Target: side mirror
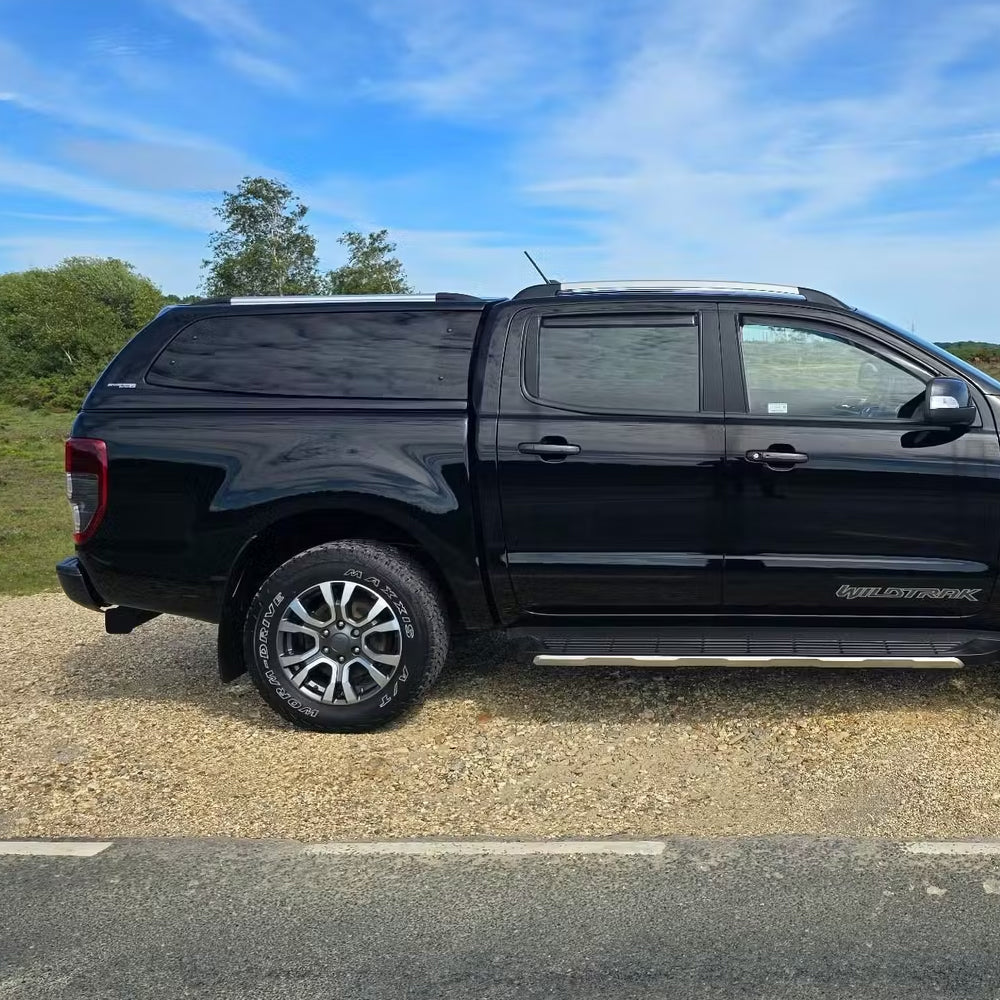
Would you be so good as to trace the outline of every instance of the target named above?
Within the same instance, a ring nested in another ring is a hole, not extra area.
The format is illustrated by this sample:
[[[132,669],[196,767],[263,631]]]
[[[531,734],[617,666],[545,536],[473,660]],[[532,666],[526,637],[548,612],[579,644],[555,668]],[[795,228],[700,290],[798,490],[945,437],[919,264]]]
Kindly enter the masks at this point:
[[[924,423],[939,426],[968,426],[974,423],[977,415],[977,410],[973,401],[968,383],[959,378],[939,377],[929,381],[925,391],[923,411]]]

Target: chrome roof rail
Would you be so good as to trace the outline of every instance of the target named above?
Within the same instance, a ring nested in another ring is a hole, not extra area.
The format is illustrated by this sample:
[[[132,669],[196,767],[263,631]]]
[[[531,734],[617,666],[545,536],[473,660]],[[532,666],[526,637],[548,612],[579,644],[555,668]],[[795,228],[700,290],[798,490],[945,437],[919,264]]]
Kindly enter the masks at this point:
[[[577,282],[555,282],[530,286],[517,293],[514,298],[537,298],[590,293],[643,292],[706,294],[712,293],[791,297],[813,303],[845,307],[843,302],[823,292],[799,286],[767,283],[706,280],[658,280],[608,280]]]
[[[343,294],[339,295],[297,295],[275,296],[243,296],[229,298],[230,305],[301,304],[349,303],[392,302],[406,303],[411,302],[435,302],[438,296],[432,294],[420,295],[400,294]]]
[[[474,295],[451,292],[438,292],[433,294],[363,294],[317,295],[253,296],[243,296],[226,299],[207,300],[202,304],[223,303],[234,305],[247,305],[274,304],[283,305],[332,303],[337,304],[397,303],[404,305],[410,303],[470,303],[470,309],[477,305],[482,308],[490,301]]]

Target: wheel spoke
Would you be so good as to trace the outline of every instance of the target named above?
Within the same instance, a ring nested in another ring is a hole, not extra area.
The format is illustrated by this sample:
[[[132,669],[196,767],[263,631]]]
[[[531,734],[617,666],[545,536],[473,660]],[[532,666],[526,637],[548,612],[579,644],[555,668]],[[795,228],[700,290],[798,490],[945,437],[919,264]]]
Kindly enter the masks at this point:
[[[374,651],[365,644],[363,647],[364,654],[368,659],[387,666],[394,667],[398,666],[401,656],[399,653],[384,653]]]
[[[363,636],[366,638],[371,635],[381,633],[399,633],[400,629],[399,624],[394,619],[385,623],[373,625],[363,630]]]
[[[345,699],[349,703],[357,703],[358,697],[350,682],[349,673],[349,664],[345,664],[341,671],[341,684]]]
[[[289,604],[288,609],[291,611],[304,622],[316,629],[321,629],[327,624],[315,618],[306,611],[300,600],[297,598]]]
[[[282,667],[289,667],[295,665],[313,657],[319,650],[318,640],[315,646],[305,652],[290,654],[279,654],[279,661]]]
[[[367,671],[380,688],[384,687],[389,682],[389,676],[383,673],[372,663],[366,658],[360,658],[354,662],[360,663]]]
[[[333,623],[337,615],[337,610],[332,588],[332,584],[329,582],[320,583],[320,590],[329,612],[329,619],[327,624]]]
[[[336,617],[344,620],[348,620],[347,609],[349,605],[356,587],[354,583],[348,581],[343,583],[342,590],[336,612]]]
[[[341,664],[329,660],[331,667],[331,676],[327,686],[322,696],[321,702],[329,704],[334,701],[335,692],[342,670]]]
[[[294,623],[287,620],[283,620],[279,623],[278,630],[280,632],[291,633],[307,635],[315,640],[318,645],[319,642],[319,636],[316,630],[312,628]]]

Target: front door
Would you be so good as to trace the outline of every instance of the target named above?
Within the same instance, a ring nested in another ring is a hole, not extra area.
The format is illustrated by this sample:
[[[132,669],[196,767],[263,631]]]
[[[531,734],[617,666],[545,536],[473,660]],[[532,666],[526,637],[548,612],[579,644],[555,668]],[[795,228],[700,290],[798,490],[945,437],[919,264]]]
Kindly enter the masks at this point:
[[[914,417],[927,380],[941,373],[932,362],[886,346],[866,331],[799,317],[790,312],[750,314],[725,306],[720,313],[726,372],[728,478],[730,489],[724,592],[726,612],[758,614],[811,614],[857,616],[970,616],[984,610],[994,583],[1000,534],[1000,448],[992,415],[980,398],[978,425],[960,430],[926,428]]]
[[[721,596],[722,468],[724,441],[717,307],[698,302],[653,306],[648,303],[560,304],[525,309],[513,317],[505,352],[497,442],[499,484],[508,570],[518,606],[528,612],[564,614],[652,614],[718,610]]]

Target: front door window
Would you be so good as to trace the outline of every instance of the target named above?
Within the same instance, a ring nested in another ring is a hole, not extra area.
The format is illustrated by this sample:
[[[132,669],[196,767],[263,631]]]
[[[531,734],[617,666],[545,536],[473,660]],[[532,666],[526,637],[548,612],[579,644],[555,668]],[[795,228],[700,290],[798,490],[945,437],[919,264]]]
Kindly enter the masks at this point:
[[[786,415],[799,418],[832,417],[860,417],[874,419],[893,419],[910,416],[907,406],[923,394],[925,386],[923,381],[898,365],[848,340],[799,326],[744,323],[741,327],[741,343],[749,412],[754,415]]]

